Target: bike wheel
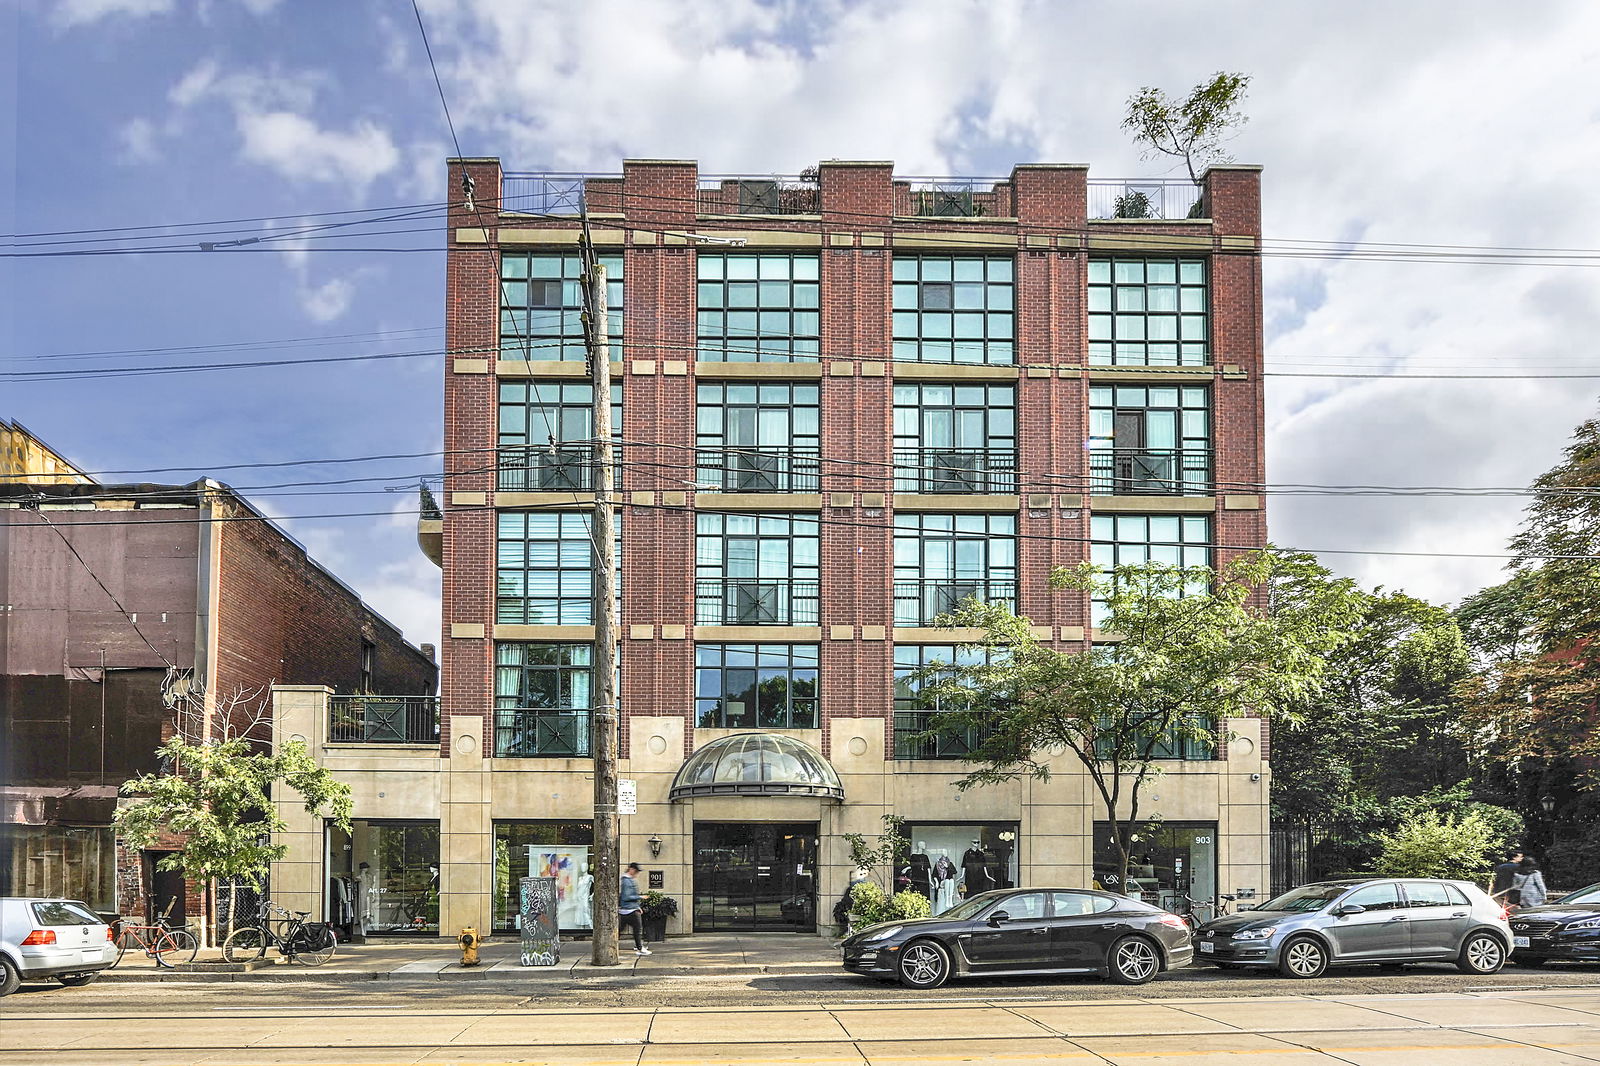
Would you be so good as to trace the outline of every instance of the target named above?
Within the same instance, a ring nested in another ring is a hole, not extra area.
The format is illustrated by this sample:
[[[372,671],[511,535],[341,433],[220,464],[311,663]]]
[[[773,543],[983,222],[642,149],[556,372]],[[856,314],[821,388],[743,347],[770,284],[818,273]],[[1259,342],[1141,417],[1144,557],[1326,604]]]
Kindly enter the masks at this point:
[[[199,939],[193,932],[186,928],[179,928],[168,931],[167,935],[172,943],[172,950],[167,956],[167,965],[192,962],[198,954],[199,946]]]
[[[225,940],[222,947],[224,961],[231,963],[239,963],[257,960],[265,955],[267,942],[262,929],[248,927],[235,930]]]
[[[151,953],[158,967],[170,968],[177,962],[186,960],[180,958],[180,944],[177,938],[169,931],[162,930],[157,932],[151,946]]]
[[[291,960],[309,966],[318,966],[330,960],[335,953],[336,941],[332,930],[324,924],[302,926],[291,939],[289,946]]]
[[[110,965],[114,967],[120,963],[128,950],[140,946],[135,934],[127,929],[120,929],[117,934],[115,942],[117,953],[117,959]]]

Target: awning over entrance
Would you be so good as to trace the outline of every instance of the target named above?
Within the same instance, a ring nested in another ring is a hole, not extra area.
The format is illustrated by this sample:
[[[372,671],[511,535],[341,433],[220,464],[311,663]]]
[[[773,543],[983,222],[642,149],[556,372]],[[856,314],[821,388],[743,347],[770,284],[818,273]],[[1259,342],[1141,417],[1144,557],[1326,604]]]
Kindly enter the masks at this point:
[[[677,772],[668,797],[674,801],[690,797],[722,795],[766,795],[817,796],[842,801],[845,795],[837,773],[817,750],[793,737],[764,733],[742,733],[712,741],[695,751]]]

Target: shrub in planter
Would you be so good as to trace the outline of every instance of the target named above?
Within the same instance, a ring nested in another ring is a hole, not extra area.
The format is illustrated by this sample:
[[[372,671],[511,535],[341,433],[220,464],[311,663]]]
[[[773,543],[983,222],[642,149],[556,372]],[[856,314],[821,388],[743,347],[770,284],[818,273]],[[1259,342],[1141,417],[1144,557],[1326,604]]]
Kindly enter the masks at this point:
[[[678,913],[678,904],[676,899],[658,891],[650,890],[642,897],[641,904],[643,925],[646,939],[650,941],[665,941],[667,920]]]
[[[890,897],[875,882],[867,881],[856,884],[851,891],[851,905],[849,913],[849,928],[854,930],[878,923],[929,917],[932,905],[927,898],[913,891],[903,890]]]

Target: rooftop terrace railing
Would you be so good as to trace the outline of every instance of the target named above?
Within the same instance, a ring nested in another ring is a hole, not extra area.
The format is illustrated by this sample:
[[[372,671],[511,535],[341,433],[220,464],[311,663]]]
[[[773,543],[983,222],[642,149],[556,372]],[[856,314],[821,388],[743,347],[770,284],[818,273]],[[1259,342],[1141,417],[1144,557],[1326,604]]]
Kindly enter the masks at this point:
[[[328,743],[341,743],[432,745],[439,742],[439,699],[435,696],[334,695],[329,700]]]
[[[713,175],[700,178],[698,192],[698,210],[700,214],[747,215],[808,215],[821,213],[821,194],[816,179],[810,175],[788,176],[781,175],[729,176]]]
[[[1205,217],[1202,189],[1187,179],[1089,179],[1087,218],[1096,220],[1113,219],[1155,219],[1166,220]]]

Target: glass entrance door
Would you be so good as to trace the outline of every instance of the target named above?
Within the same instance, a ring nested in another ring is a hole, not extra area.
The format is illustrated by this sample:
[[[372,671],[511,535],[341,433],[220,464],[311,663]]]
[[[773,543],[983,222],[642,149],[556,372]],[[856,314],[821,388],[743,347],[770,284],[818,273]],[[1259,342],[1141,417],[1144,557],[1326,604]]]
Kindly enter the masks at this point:
[[[814,931],[816,927],[816,880],[817,824],[695,823],[694,928],[698,931]]]

